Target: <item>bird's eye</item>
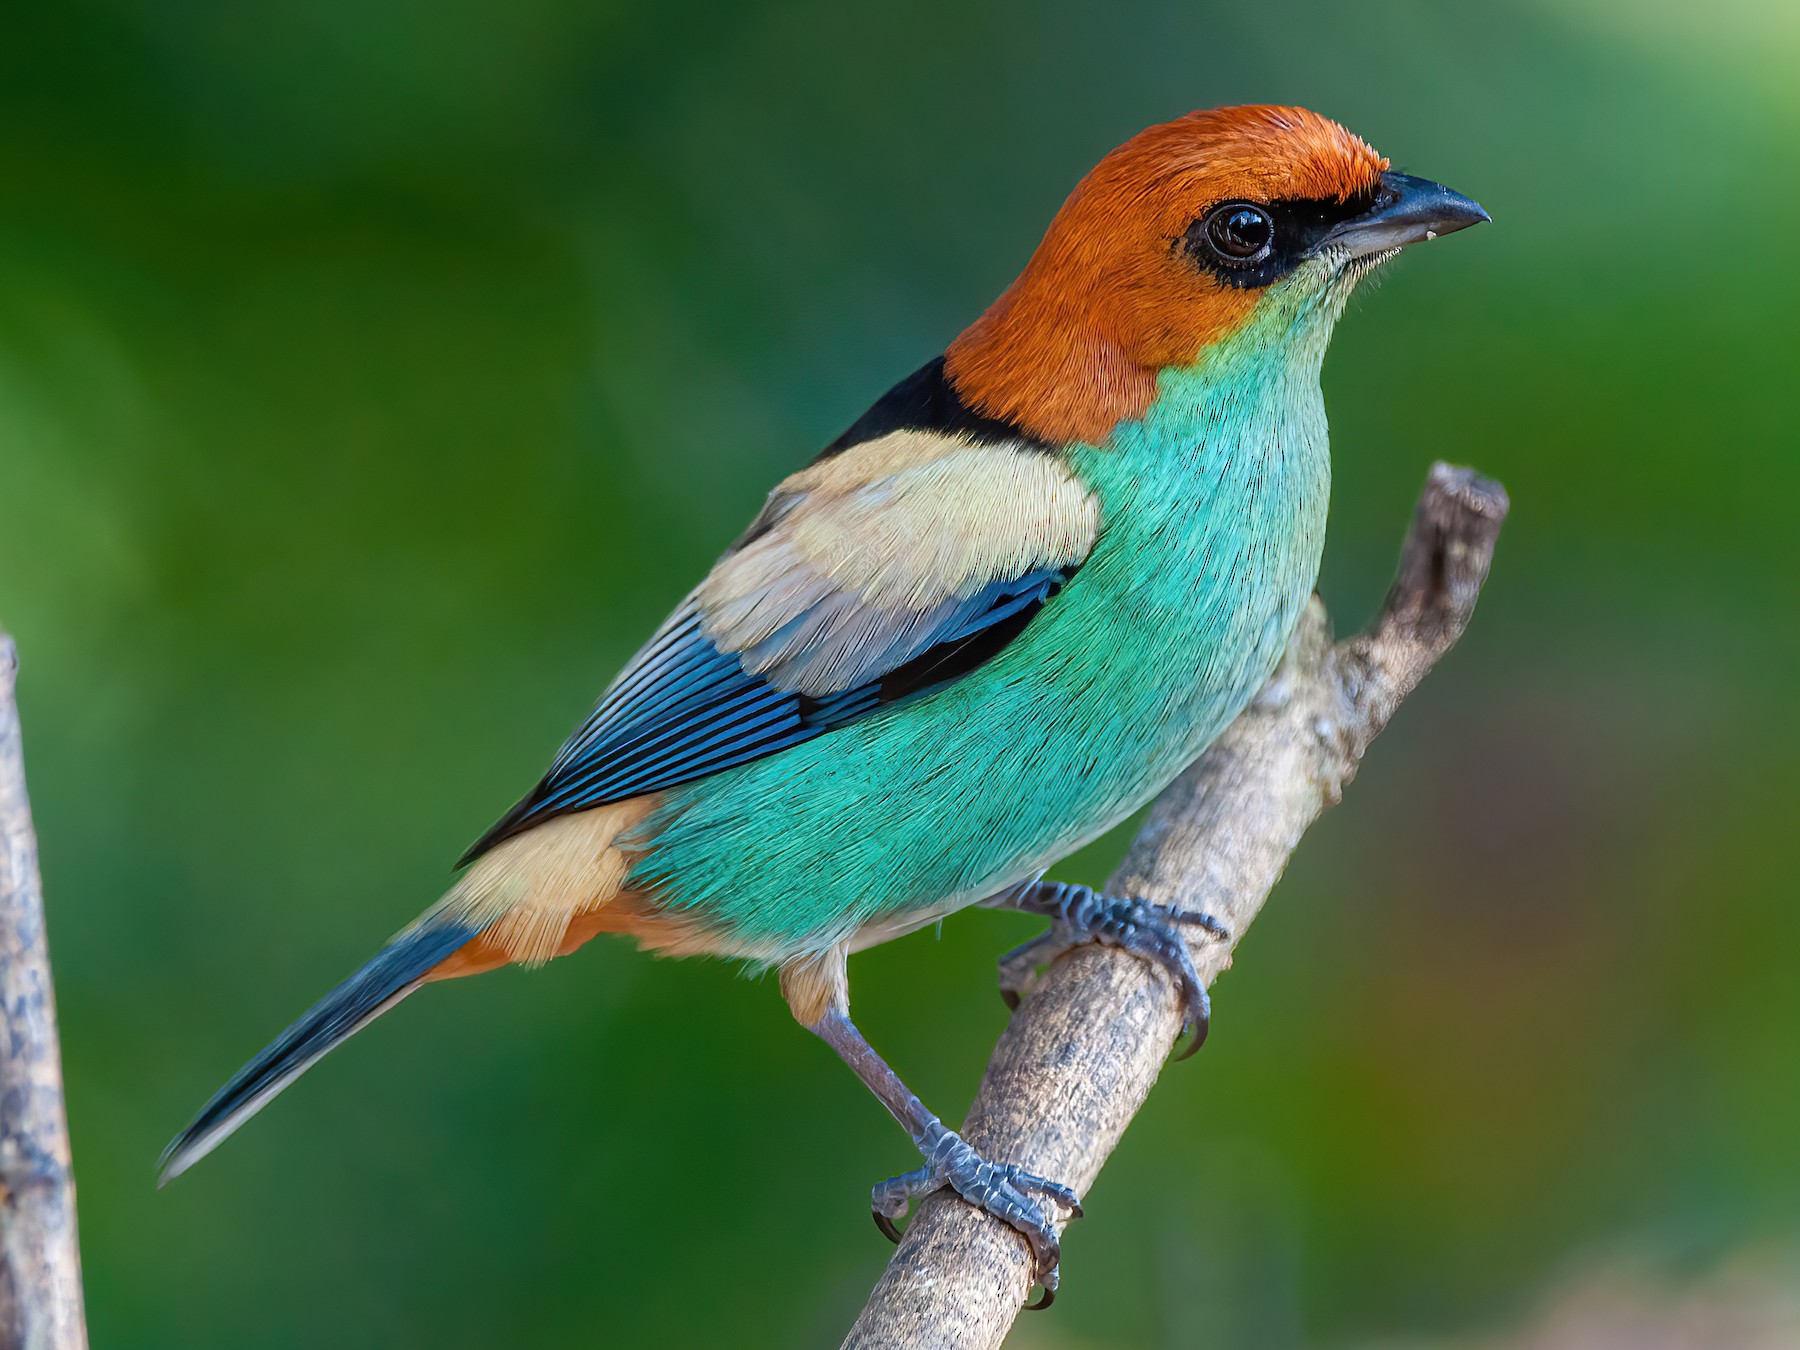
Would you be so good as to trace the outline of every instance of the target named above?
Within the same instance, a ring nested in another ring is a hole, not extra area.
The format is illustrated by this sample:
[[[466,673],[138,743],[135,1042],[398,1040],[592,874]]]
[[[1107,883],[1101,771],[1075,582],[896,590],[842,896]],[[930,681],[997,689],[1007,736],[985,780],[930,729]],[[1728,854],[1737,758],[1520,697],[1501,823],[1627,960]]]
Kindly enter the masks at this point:
[[[1262,261],[1270,254],[1274,240],[1274,223],[1267,211],[1250,203],[1234,202],[1215,207],[1204,219],[1202,233],[1206,246],[1218,261],[1229,267],[1246,267]]]

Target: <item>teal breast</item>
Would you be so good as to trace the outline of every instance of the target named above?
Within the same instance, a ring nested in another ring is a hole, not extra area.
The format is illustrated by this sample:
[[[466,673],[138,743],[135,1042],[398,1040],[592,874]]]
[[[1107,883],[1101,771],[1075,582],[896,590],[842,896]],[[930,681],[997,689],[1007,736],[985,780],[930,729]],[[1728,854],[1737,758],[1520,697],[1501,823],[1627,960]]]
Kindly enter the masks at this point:
[[[648,846],[629,882],[708,925],[742,956],[772,961],[848,939],[866,924],[895,928],[973,902],[1040,870],[1115,825],[1161,789],[1217,735],[1273,670],[1315,581],[1323,539],[1330,478],[1326,426],[1317,381],[1323,334],[1317,342],[1232,341],[1191,369],[1163,372],[1156,402],[1140,421],[1119,426],[1105,447],[1078,447],[1070,461],[1102,502],[1101,528],[1092,555],[1059,596],[999,656],[953,684],[761,761],[674,790],[637,834]]]

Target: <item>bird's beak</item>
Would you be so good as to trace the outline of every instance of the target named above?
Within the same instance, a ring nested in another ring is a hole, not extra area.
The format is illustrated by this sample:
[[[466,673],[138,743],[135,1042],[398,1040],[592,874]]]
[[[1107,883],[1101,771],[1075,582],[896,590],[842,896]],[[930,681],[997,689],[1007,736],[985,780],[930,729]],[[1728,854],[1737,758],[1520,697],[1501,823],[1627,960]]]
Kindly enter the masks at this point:
[[[1394,172],[1383,172],[1375,205],[1368,212],[1338,224],[1322,237],[1310,252],[1317,253],[1330,249],[1343,250],[1348,260],[1371,255],[1447,234],[1491,219],[1485,210],[1474,201],[1432,181]]]

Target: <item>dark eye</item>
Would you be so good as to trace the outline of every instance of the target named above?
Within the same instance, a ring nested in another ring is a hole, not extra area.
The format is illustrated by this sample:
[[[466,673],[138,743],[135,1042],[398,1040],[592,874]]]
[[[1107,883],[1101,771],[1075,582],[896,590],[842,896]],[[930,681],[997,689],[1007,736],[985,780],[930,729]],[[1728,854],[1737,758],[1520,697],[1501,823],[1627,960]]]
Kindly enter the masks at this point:
[[[1274,235],[1274,224],[1269,214],[1259,207],[1243,201],[1216,206],[1204,219],[1202,233],[1206,246],[1221,263],[1233,267],[1245,267],[1261,261],[1271,252]]]

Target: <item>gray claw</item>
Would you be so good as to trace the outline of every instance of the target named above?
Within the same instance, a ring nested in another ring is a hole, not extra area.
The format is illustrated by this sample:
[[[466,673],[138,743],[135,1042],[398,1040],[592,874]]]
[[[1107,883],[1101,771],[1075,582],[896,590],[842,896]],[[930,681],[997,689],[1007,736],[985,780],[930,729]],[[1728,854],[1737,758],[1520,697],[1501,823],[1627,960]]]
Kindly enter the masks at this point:
[[[1079,1199],[1070,1188],[1022,1170],[1017,1164],[990,1162],[954,1133],[944,1128],[941,1135],[923,1146],[928,1160],[925,1166],[878,1183],[871,1192],[871,1208],[876,1226],[895,1243],[901,1239],[900,1221],[905,1218],[913,1200],[948,1186],[969,1203],[1004,1222],[1024,1236],[1033,1254],[1035,1280],[1045,1292],[1033,1308],[1048,1307],[1059,1284],[1060,1242],[1039,1198],[1062,1207],[1072,1220],[1083,1215]]]
[[[1210,1018],[1210,998],[1194,966],[1183,927],[1199,927],[1215,940],[1230,941],[1231,930],[1211,915],[1133,898],[1115,899],[1101,895],[1084,886],[1042,882],[1013,902],[1019,907],[1051,915],[1051,930],[1000,958],[999,981],[1003,999],[1014,1009],[1035,983],[1037,970],[1079,944],[1092,941],[1120,948],[1164,967],[1175,978],[1184,1013],[1184,1029],[1192,1034],[1188,1044],[1175,1057],[1181,1059],[1193,1054],[1205,1042]]]
[[[998,982],[1002,998],[1009,1008],[1016,1011],[1022,998],[1029,995],[1037,981],[1037,972],[1080,941],[1070,936],[1062,926],[1053,924],[1051,930],[1003,955],[998,962]]]

